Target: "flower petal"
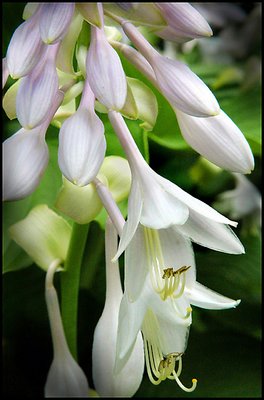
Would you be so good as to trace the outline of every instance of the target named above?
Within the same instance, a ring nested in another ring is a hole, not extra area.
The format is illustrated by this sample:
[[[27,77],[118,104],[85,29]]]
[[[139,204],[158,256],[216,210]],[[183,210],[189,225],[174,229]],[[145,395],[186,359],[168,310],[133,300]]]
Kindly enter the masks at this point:
[[[98,116],[94,113],[83,108],[79,108],[76,112],[64,122],[60,130],[59,137],[59,147],[58,160],[61,171],[66,178],[77,185],[82,186],[86,185],[92,181],[97,174],[100,168],[104,158],[106,149],[106,143],[104,135],[104,127]]]
[[[128,203],[128,217],[123,229],[120,239],[119,245],[117,253],[113,259],[115,261],[123,252],[127,247],[135,233],[138,226],[142,209],[142,196],[140,187],[137,181],[132,180],[132,184],[129,198]]]
[[[75,7],[75,3],[42,3],[40,8],[39,25],[40,34],[43,41],[48,44],[55,43],[62,39],[66,34],[73,16],[74,11]]]
[[[243,246],[238,238],[229,226],[223,224],[209,219],[204,215],[199,214],[191,209],[190,212],[190,217],[184,225],[172,228],[176,230],[180,233],[188,237],[193,241],[201,245],[212,249],[218,251],[220,251],[231,254],[240,254],[245,252]]]
[[[250,173],[254,166],[254,160],[252,152],[248,143],[243,134],[231,119],[221,110],[219,115],[206,118],[199,118],[188,115],[178,110],[175,110],[179,125],[183,136],[188,144],[192,147],[200,154],[216,165],[224,169],[235,172],[239,172],[245,174]]]
[[[92,26],[92,33],[91,42],[87,56],[87,61],[86,65],[87,69],[87,78],[89,81],[92,91],[97,99],[110,110],[116,110],[118,111],[122,109],[125,103],[127,92],[127,82],[120,59],[117,53],[108,42],[104,33],[102,30]]]
[[[191,290],[187,289],[186,293],[189,298],[191,304],[203,308],[208,309],[212,309],[216,310],[232,308],[236,307],[240,302],[240,300],[233,300],[224,296],[223,296],[212,290],[197,282],[196,282],[194,286],[190,289]]]

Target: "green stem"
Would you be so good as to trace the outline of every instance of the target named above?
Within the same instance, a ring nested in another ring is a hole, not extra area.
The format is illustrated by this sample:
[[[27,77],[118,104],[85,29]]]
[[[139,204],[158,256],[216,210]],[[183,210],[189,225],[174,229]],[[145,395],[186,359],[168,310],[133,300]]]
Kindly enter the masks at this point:
[[[143,130],[143,140],[144,152],[144,156],[147,163],[149,164],[150,160],[149,147],[148,136],[148,132],[145,130]]]
[[[74,222],[72,230],[72,234],[68,252],[64,267],[65,271],[61,275],[61,310],[62,318],[66,339],[70,350],[74,358],[77,360],[77,325],[78,303],[79,284],[80,276],[80,270],[89,227],[89,224],[82,225]]]

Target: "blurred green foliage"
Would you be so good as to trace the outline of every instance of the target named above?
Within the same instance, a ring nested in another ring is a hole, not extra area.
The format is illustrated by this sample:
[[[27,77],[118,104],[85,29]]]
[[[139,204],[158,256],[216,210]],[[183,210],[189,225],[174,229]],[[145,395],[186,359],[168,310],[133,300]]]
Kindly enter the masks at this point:
[[[224,311],[213,311],[194,308],[192,325],[188,347],[183,359],[182,380],[187,387],[193,377],[199,379],[195,393],[183,393],[175,382],[167,381],[153,387],[146,375],[135,397],[177,397],[181,398],[196,397],[206,398],[223,397],[261,398],[261,361],[260,348],[261,326],[260,318],[261,296],[261,233],[254,235],[241,234],[240,222],[236,232],[247,250],[245,255],[234,256],[216,252],[194,245],[196,257],[198,280],[205,285],[229,297],[242,300],[238,308]],[[50,153],[50,163],[41,183],[35,193],[24,200],[3,204],[4,266],[7,272],[3,277],[3,329],[4,393],[5,397],[22,396],[28,398],[43,397],[43,389],[52,357],[52,348],[47,314],[44,297],[44,283],[45,275],[8,236],[8,227],[24,217],[35,204],[46,203],[53,208],[56,196],[61,185],[61,176],[57,163],[57,128],[50,127],[47,136]],[[232,175],[224,171],[217,175],[198,180],[193,173],[195,168],[201,178],[206,176],[199,162],[200,158],[182,138],[174,112],[163,97],[134,67],[121,57],[126,75],[140,79],[152,89],[158,99],[159,115],[153,131],[147,133],[149,141],[146,147],[145,134],[139,126],[140,121],[126,121],[143,155],[150,160],[150,164],[154,170],[177,184],[188,192],[209,204],[213,203],[218,194],[233,187]],[[248,178],[260,189],[261,167],[261,116],[260,84],[256,83],[245,91],[236,77],[221,86],[223,71],[231,66],[213,64],[205,66],[201,57],[195,48],[186,58],[192,70],[197,73],[214,92],[221,106],[244,133],[251,146],[255,156],[256,168]],[[90,228],[82,265],[79,304],[79,322],[78,331],[79,363],[84,370],[92,388],[91,355],[93,332],[104,305],[105,287],[104,252],[104,233],[98,222],[92,222]],[[22,21],[22,14],[25,3],[3,3],[3,57],[13,31]],[[107,154],[125,155],[104,114],[99,114],[106,126]],[[4,116],[4,138],[14,133],[19,127],[16,121],[9,122]],[[233,66],[243,70],[246,59]],[[59,291],[59,280],[55,283]]]

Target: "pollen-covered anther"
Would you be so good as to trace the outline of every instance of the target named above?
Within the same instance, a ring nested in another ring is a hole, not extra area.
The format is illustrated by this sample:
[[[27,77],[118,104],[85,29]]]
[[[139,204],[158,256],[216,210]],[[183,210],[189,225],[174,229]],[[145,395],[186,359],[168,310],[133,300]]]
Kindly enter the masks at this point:
[[[164,285],[160,293],[162,300],[166,300],[166,298],[171,296],[174,298],[178,298],[183,294],[185,286],[185,282],[186,280],[184,272],[185,272],[192,266],[182,266],[182,267],[176,270],[170,267],[165,269],[163,269],[163,274],[161,278],[165,280]],[[176,292],[177,289],[179,289],[177,293]]]

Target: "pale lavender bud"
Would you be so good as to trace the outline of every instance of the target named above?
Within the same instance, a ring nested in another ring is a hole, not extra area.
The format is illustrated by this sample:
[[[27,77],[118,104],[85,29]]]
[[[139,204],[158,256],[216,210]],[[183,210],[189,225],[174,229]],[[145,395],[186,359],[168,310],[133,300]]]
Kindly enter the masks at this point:
[[[188,115],[177,110],[175,110],[178,122],[183,136],[187,143],[205,158],[221,168],[234,172],[239,172],[243,174],[249,174],[254,168],[254,160],[252,152],[248,143],[243,134],[234,122],[222,111],[216,116],[204,118],[199,118]]]
[[[183,39],[188,40],[193,38],[206,37],[212,36],[212,31],[209,25],[202,15],[193,7],[188,3],[175,2],[173,3],[155,3],[160,10],[163,16],[167,22],[169,26],[171,33],[173,32],[176,38],[178,36]]]
[[[106,141],[104,135],[104,125],[94,111],[94,95],[89,87],[88,80],[86,80],[85,87],[82,96],[82,100],[78,109],[72,116],[65,120],[60,130],[59,137],[59,143],[58,160],[61,171],[66,178],[78,186],[83,186],[88,184],[94,179],[98,172],[104,159],[106,148]]]
[[[125,20],[122,24],[123,29],[132,42],[139,50],[149,62],[154,71],[158,87],[162,94],[165,96],[172,106],[188,114],[199,117],[206,117],[216,115],[220,112],[220,108],[214,95],[199,77],[191,71],[189,67],[182,62],[170,59],[161,55],[155,50],[138,30],[135,26]]]
[[[3,200],[19,200],[31,194],[36,189],[47,166],[49,157],[49,153],[47,145],[44,138],[43,132],[36,128],[34,130],[28,131],[22,128],[15,134],[3,142]]]
[[[45,141],[45,134],[50,122],[63,98],[63,93],[59,91],[55,98],[46,120],[39,126],[31,130],[21,129],[15,134],[4,141],[2,150],[3,154],[3,200],[19,200],[31,194],[36,189],[47,166],[49,157],[48,147]]]
[[[39,25],[40,35],[42,39],[45,43],[50,44],[55,43],[61,40],[65,36],[67,32],[73,16],[75,7],[75,3],[43,3],[40,8]]]
[[[105,106],[110,110],[121,110],[125,103],[127,92],[127,86],[126,77],[119,57],[117,53],[108,42],[103,30],[92,26],[91,31],[91,42],[87,56],[86,66],[88,79],[93,92],[96,98]]]
[[[39,10],[37,10],[34,15],[28,19],[17,28],[14,33],[12,37],[8,47],[6,56],[8,69],[10,74],[13,79],[16,79],[26,75],[33,69],[45,53],[47,46],[43,42],[40,36],[39,29]]]
[[[59,82],[55,63],[58,46],[57,44],[48,47],[46,56],[31,73],[21,79],[16,99],[16,107],[17,117],[21,125],[26,129],[31,129],[42,123],[46,118],[54,101],[54,98],[59,89]]]

